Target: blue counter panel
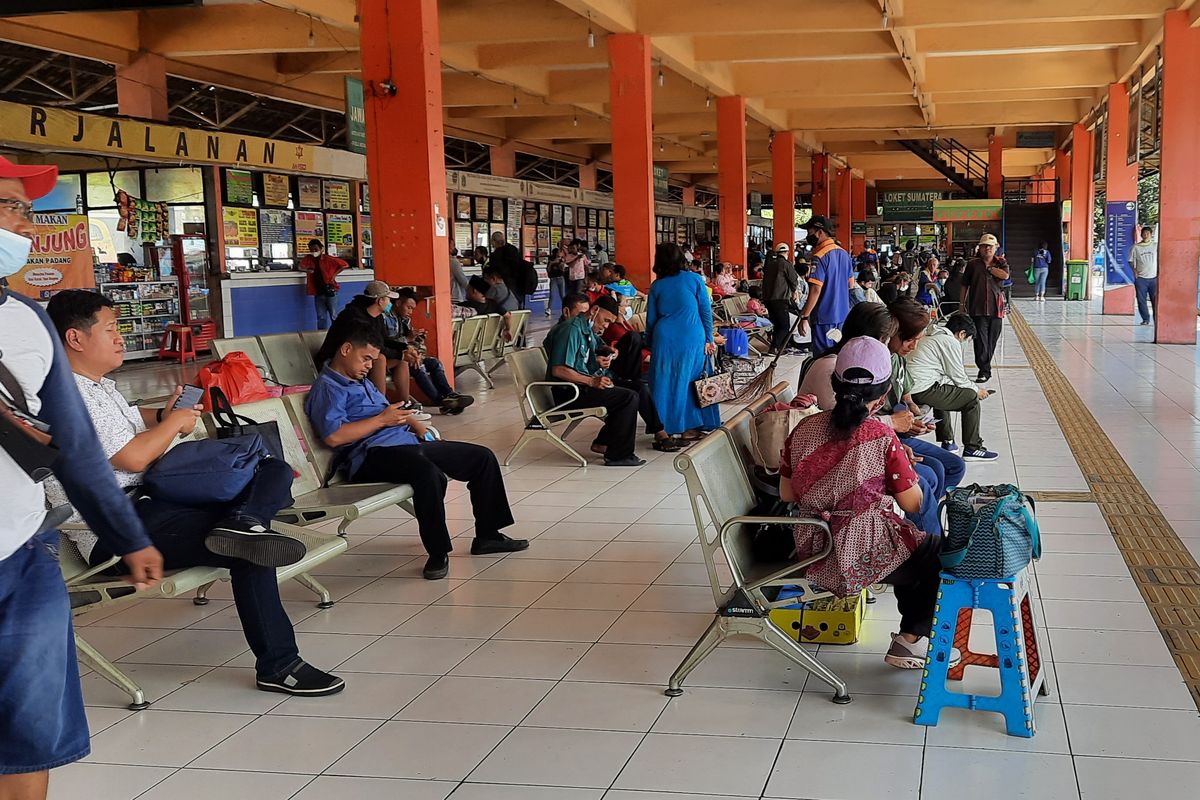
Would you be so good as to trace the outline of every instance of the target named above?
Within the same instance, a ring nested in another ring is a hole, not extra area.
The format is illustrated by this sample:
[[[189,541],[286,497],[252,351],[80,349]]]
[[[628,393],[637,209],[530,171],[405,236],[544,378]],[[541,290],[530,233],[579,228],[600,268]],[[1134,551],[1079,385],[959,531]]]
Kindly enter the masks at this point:
[[[316,317],[313,299],[306,294],[304,283],[282,283],[278,285],[241,287],[234,285],[229,290],[232,309],[233,332],[226,335],[234,336],[250,336],[293,332],[316,329]],[[336,307],[339,312],[353,297],[365,290],[368,281],[340,281],[341,288],[336,298]]]

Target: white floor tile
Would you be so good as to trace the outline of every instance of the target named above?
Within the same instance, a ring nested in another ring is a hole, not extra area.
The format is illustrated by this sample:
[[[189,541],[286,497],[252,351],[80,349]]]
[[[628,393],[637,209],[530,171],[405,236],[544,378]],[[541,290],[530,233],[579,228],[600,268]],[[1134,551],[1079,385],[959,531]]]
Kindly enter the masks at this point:
[[[949,748],[926,748],[920,797],[932,800],[953,796],[968,786],[972,798],[979,800],[1003,800],[1007,798],[1026,800],[1075,797],[1078,791],[1072,759],[1067,755]]]
[[[517,641],[491,641],[484,644],[450,671],[450,674],[483,677],[502,677],[558,680],[563,678],[576,662],[582,657],[589,647],[587,643]]]
[[[506,726],[393,721],[385,724],[356,746],[328,770],[328,774],[381,777],[398,777],[440,780],[462,780],[511,730]]]
[[[85,762],[76,762],[54,770],[50,779],[49,800],[75,800],[86,797],[90,800],[129,800],[138,796],[172,774],[173,768],[110,765]]]
[[[201,768],[273,772],[321,773],[380,725],[376,720],[264,716],[257,719],[194,761],[189,766]]]
[[[1126,708],[1122,707],[1064,705],[1072,754],[1117,757],[1195,761],[1197,757],[1196,743],[1200,740],[1200,720],[1195,711]]]
[[[341,665],[342,670],[349,672],[375,672],[401,674],[443,675],[482,645],[483,640],[453,638],[389,636],[378,640]]]
[[[257,800],[288,800],[313,779],[311,775],[239,772],[195,769],[183,769],[169,777],[144,794],[139,796],[139,800],[210,800],[214,797],[253,797]]]
[[[614,683],[590,683],[565,681],[556,685],[551,691],[521,724],[525,726],[538,727],[644,732],[649,730],[666,706],[668,699],[658,686]]]
[[[192,713],[148,709],[128,717],[92,739],[92,753],[87,759],[94,762],[146,766],[180,767],[184,766],[254,721],[255,716],[242,714]]]
[[[352,798],[356,800],[395,800],[400,797],[406,800],[445,800],[458,784],[450,781],[439,781],[350,777],[323,775],[316,778],[291,800],[328,800],[332,798]]]
[[[491,637],[521,612],[521,608],[500,608],[481,606],[453,605],[435,605],[426,608],[393,631],[394,636],[448,637],[482,639]]]
[[[321,633],[377,635],[387,634],[422,610],[425,606],[388,603],[365,603],[343,602],[313,615],[294,627],[298,632]]]
[[[786,732],[799,699],[798,695],[792,692],[744,689],[708,688],[695,687],[683,695],[672,699],[652,729],[656,733],[705,734],[723,736],[782,738]]]
[[[533,608],[625,611],[644,590],[641,586],[630,584],[606,583],[574,583],[564,582],[557,585],[533,603]]]
[[[645,737],[616,781],[614,788],[659,791],[674,791],[737,796],[759,796],[765,786],[779,749],[779,740],[765,739],[652,733]]]
[[[887,797],[916,799],[921,781],[922,748],[896,745],[790,740],[784,742],[764,795],[773,798],[813,798],[819,800],[852,800],[875,796],[886,786]]]
[[[1113,631],[1053,628],[1048,631],[1055,663],[1071,662],[1089,664],[1117,664],[1168,667],[1175,665],[1160,633],[1156,631]]]
[[[512,639],[534,641],[575,642],[596,642],[620,615],[618,611],[598,610],[580,610],[533,608],[525,610],[496,635],[496,639]]]
[[[467,782],[460,785],[453,795],[454,800],[598,800],[606,796],[602,789],[586,789],[557,786],[550,787],[542,786],[492,784]]]
[[[915,703],[912,698],[900,696],[857,694],[850,705],[841,705],[831,702],[829,695],[805,692],[787,730],[787,738],[823,741],[838,741],[886,744],[923,745],[926,737],[926,728],[912,723]]]
[[[1130,706],[1140,708],[1195,709],[1195,704],[1183,682],[1178,669],[1174,665],[1161,667],[1071,663],[1057,664],[1058,690],[1064,704],[1119,706]]]
[[[390,718],[433,684],[435,677],[422,675],[402,675],[340,672],[340,676],[347,682],[343,692],[327,697],[289,697],[271,710],[271,714],[318,717],[339,717],[355,719],[372,719],[385,720]]]
[[[641,739],[641,734],[624,732],[536,728],[528,727],[515,729],[470,775],[471,782],[505,783],[588,788],[608,788],[626,763]]]
[[[1136,797],[1146,798],[1171,797],[1177,794],[1181,787],[1200,786],[1200,764],[1167,761],[1084,757],[1077,756],[1074,760],[1082,800],[1125,800]]]
[[[546,680],[444,676],[396,715],[397,720],[489,724],[494,725],[517,725],[551,690],[556,683]]]

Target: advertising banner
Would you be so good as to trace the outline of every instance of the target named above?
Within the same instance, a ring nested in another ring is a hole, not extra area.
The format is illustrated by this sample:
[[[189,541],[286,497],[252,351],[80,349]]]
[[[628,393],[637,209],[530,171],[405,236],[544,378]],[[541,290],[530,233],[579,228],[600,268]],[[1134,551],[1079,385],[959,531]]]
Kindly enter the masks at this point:
[[[314,239],[321,241],[325,241],[325,224],[324,215],[319,212],[296,211],[295,218],[296,253],[307,254],[309,242]]]
[[[1136,214],[1136,204],[1132,201],[1106,202],[1105,229],[1105,246],[1106,286],[1126,285],[1134,283],[1134,275],[1128,260],[1131,247],[1136,240],[1135,231],[1137,221]]]
[[[367,154],[367,138],[365,118],[365,108],[363,84],[359,78],[345,77],[345,96],[347,131],[347,149],[354,153]]]
[[[223,238],[225,247],[249,248],[257,250],[259,246],[257,210],[250,208],[240,208],[224,207],[223,212]]]
[[[95,287],[92,250],[87,216],[78,214],[35,214],[33,219],[36,229],[30,254],[26,266],[8,278],[9,288],[26,296],[37,299],[47,299],[55,292],[62,289]]]
[[[300,177],[297,179],[299,199],[299,206],[302,208],[317,209],[321,208],[321,182],[319,178],[305,177]]]
[[[324,188],[324,206],[328,209],[338,211],[351,211],[350,188],[350,182],[330,180],[325,180],[323,184]]]
[[[336,250],[337,253],[342,254],[353,251],[354,245],[354,217],[350,214],[326,214],[326,223],[327,243],[330,251]]]
[[[263,173],[263,196],[264,205],[273,207],[286,208],[289,200],[289,179],[286,175],[274,173]]]

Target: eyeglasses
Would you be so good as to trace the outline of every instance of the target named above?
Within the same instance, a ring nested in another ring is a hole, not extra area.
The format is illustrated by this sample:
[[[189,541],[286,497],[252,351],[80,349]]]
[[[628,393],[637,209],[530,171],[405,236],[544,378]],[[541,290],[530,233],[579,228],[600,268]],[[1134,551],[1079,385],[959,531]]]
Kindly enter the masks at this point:
[[[30,203],[14,198],[0,198],[0,209],[4,209],[9,210],[25,220],[32,220],[33,208]]]

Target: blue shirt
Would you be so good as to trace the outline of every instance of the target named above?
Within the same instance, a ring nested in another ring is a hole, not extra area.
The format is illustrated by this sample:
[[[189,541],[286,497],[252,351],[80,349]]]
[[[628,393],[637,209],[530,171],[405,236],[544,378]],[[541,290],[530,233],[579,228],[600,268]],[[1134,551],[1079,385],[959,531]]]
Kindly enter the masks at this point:
[[[312,385],[305,403],[305,411],[317,435],[323,439],[335,432],[344,424],[356,422],[376,416],[390,405],[385,396],[367,379],[353,380],[326,366]],[[418,444],[419,439],[409,426],[403,425],[385,427],[366,437],[338,448],[338,458],[345,467],[346,474],[352,478],[361,466],[370,448]]]
[[[814,250],[814,267],[808,282],[822,287],[822,291],[812,314],[814,324],[840,326],[844,321],[850,309],[849,286],[854,267],[849,253],[839,247],[835,246],[820,255]]]

